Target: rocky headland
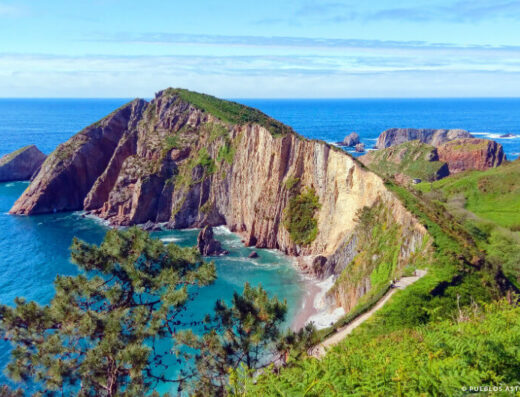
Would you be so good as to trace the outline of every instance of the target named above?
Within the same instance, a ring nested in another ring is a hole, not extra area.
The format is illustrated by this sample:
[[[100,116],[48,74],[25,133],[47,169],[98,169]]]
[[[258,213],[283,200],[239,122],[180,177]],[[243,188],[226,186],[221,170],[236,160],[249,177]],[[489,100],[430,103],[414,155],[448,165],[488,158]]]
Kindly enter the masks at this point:
[[[0,182],[26,180],[30,180],[40,168],[47,156],[39,150],[35,145],[29,145],[6,155],[0,158]]]
[[[442,144],[455,139],[464,138],[473,138],[473,136],[467,131],[459,129],[426,129],[404,128],[391,128],[381,133],[377,140],[376,145],[376,149],[382,149],[404,143],[408,141],[417,140],[423,143],[429,144],[433,146],[439,146]]]
[[[225,225],[232,231],[241,235],[246,245],[261,248],[276,248],[289,255],[304,256],[313,264],[309,272],[321,279],[346,273],[354,257],[365,248],[357,245],[362,231],[358,226],[361,214],[371,208],[400,230],[399,249],[396,253],[394,272],[399,272],[418,252],[428,248],[424,242],[427,231],[386,186],[382,178],[367,169],[344,151],[321,141],[305,139],[288,127],[258,111],[235,103],[181,89],[168,89],[161,92],[150,102],[139,99],[130,102],[98,122],[86,128],[58,147],[45,161],[36,177],[10,210],[12,214],[27,215],[63,211],[84,210],[101,218],[116,226],[167,222],[170,228],[186,228]],[[352,307],[359,298],[371,290],[371,267],[357,275],[355,279],[336,287],[336,291],[349,291],[348,305],[344,303],[347,298],[335,299],[346,308]]]
[[[468,170],[481,170],[481,171],[499,166],[506,161],[506,157],[502,145],[494,141],[483,139],[472,138],[468,139],[459,139],[448,142],[438,147],[439,160],[447,163],[449,168],[450,174],[454,174]]]

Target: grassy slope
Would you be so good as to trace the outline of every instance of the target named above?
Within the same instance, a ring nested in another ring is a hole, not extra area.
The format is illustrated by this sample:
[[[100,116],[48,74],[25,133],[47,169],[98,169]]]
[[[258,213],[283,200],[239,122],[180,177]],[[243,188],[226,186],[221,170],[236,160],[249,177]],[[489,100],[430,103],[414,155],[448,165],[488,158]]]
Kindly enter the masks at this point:
[[[428,159],[435,147],[422,143],[416,140],[407,142],[400,145],[376,151],[372,151],[365,155],[368,167],[381,175],[389,177],[398,174],[403,174],[411,178],[418,178],[429,181],[436,179],[437,172],[446,164],[439,161],[429,161]]]
[[[501,328],[495,321],[504,321],[503,315],[517,327],[520,320],[520,311],[506,308],[488,323],[477,319],[464,324],[453,323],[453,319],[476,304],[482,307],[501,296],[495,280],[498,270],[493,264],[485,261],[478,268],[470,262],[482,255],[471,233],[446,212],[441,204],[396,185],[388,183],[389,187],[421,221],[427,228],[432,237],[435,250],[426,276],[406,289],[397,293],[387,304],[321,361],[310,358],[293,362],[279,374],[266,373],[253,385],[247,385],[248,395],[308,395],[312,396],[356,394],[361,395],[431,395],[457,395],[459,386],[472,383],[485,384],[492,379],[496,381],[519,382],[520,376],[515,370],[519,363],[510,357],[517,353],[514,347],[501,357],[493,356],[495,350],[509,350],[507,341],[515,332],[506,336],[498,332]],[[497,340],[483,354],[495,357],[493,363],[488,366],[479,360],[479,354],[486,339]],[[477,343],[475,336],[484,335]],[[468,354],[464,359],[457,354]]]
[[[334,348],[320,361],[313,359],[304,361],[283,371],[277,376],[261,377],[256,384],[247,384],[247,396],[342,396],[346,395],[369,396],[464,396],[463,387],[486,385],[518,385],[520,378],[520,309],[498,303],[474,311],[470,309],[461,311],[456,320],[444,320],[414,329],[406,328],[373,335],[360,327],[342,344]]]
[[[474,171],[461,174],[430,184],[421,184],[416,187],[426,196],[434,199],[448,211],[471,232],[478,247],[486,252],[488,259],[496,266],[501,266],[510,281],[520,289],[520,161],[516,161],[509,164],[482,172]]]
[[[488,170],[484,172],[474,171],[462,173],[431,184],[422,183],[417,188],[426,193],[435,190],[442,192],[444,196],[448,198],[461,193],[466,200],[466,209],[485,219],[492,221],[503,227],[520,230],[520,161],[515,161],[506,165]]]

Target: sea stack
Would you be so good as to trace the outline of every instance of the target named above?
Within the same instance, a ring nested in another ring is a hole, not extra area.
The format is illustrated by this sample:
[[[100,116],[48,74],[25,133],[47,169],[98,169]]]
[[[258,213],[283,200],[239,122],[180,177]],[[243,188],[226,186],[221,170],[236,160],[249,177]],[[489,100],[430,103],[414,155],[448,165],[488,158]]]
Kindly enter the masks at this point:
[[[211,226],[205,226],[200,232],[197,239],[197,247],[200,253],[204,256],[214,256],[225,255],[229,252],[223,249],[220,242],[214,238],[213,230]]]
[[[343,139],[344,140],[336,143],[340,146],[353,147],[360,143],[360,139],[359,135],[355,132],[352,132]]]
[[[29,145],[8,154],[0,158],[0,182],[12,181],[29,180],[39,169],[46,158],[46,155],[39,150],[35,145]]]

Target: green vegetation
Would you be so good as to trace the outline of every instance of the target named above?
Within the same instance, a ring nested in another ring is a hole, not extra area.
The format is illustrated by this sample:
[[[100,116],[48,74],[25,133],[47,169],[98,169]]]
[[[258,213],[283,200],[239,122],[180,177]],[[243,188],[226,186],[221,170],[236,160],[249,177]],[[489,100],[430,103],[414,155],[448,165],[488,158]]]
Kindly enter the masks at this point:
[[[289,191],[291,191],[295,188],[296,188],[300,181],[300,178],[295,177],[291,175],[289,176],[288,176],[284,183],[285,188]]]
[[[174,177],[174,185],[180,187],[190,187],[203,181],[207,177],[215,173],[217,168],[215,162],[204,146],[197,153],[196,157],[192,156],[180,165],[176,174]],[[201,166],[203,171],[202,177],[197,180],[193,180],[193,171],[196,166]]]
[[[166,137],[164,141],[164,148],[167,152],[168,151],[172,149],[175,149],[180,147],[180,141],[179,136],[175,135],[170,135]]]
[[[110,229],[101,245],[97,246],[74,239],[72,246],[72,259],[83,272],[77,276],[58,276],[55,282],[55,295],[49,305],[43,306],[17,298],[15,307],[0,305],[0,336],[15,346],[6,372],[15,381],[32,382],[38,396],[101,396],[105,397],[159,395],[153,391],[159,384],[169,383],[177,385],[177,391],[199,396],[223,396],[231,373],[245,375],[250,380],[258,369],[273,362],[283,362],[290,354],[299,355],[310,347],[314,328],[308,327],[297,333],[282,331],[287,309],[286,303],[269,297],[261,286],[255,288],[246,283],[242,294],[235,293],[230,305],[220,300],[216,301],[214,313],[206,318],[197,335],[188,328],[193,325],[191,319],[181,320],[187,302],[192,300],[198,289],[212,283],[217,278],[214,264],[203,261],[196,248],[183,248],[171,243],[166,245],[135,226],[123,231]],[[22,392],[0,385],[0,395],[21,397]],[[170,374],[168,366],[174,360],[182,365],[178,374]]]
[[[366,207],[359,211],[357,217],[358,224],[353,232],[356,239],[357,254],[341,273],[330,291],[341,303],[341,296],[349,296],[351,300],[356,298],[348,294],[348,291],[358,291],[369,283],[370,287],[369,291],[363,296],[357,296],[358,300],[346,316],[335,324],[333,328],[341,327],[347,324],[359,315],[368,310],[388,291],[391,280],[400,278],[406,268],[412,271],[418,268],[426,268],[430,266],[431,260],[431,253],[428,247],[428,236],[426,235],[419,247],[407,247],[405,243],[407,239],[404,229],[399,224],[395,223],[389,209],[385,207],[381,201],[377,201],[372,207]],[[413,251],[406,260],[400,257],[401,250],[408,250]],[[322,336],[330,333],[332,329],[322,331]],[[352,305],[352,300],[347,304]]]
[[[189,286],[206,286],[215,280],[215,268],[213,264],[203,262],[195,248],[181,248],[173,244],[165,245],[134,226],[126,231],[110,230],[99,247],[75,239],[72,245],[72,259],[84,273],[77,276],[58,276],[55,282],[55,296],[48,306],[42,306],[17,297],[16,307],[0,306],[0,333],[14,345],[12,360],[7,369],[10,376],[17,381],[35,380],[45,395],[70,394],[86,396],[144,395],[169,375],[161,364],[171,352],[157,348],[160,339],[169,336],[175,342],[173,330],[178,324],[178,317],[195,291]]]
[[[200,109],[215,116],[222,121],[233,124],[242,124],[255,123],[260,125],[270,131],[273,136],[282,136],[290,133],[294,133],[291,128],[275,120],[256,109],[251,108],[231,101],[222,100],[212,96],[178,88],[170,88],[164,91],[163,95],[177,96],[183,101],[187,102]]]
[[[459,311],[456,320],[445,320],[415,329],[404,329],[375,335],[358,328],[351,336],[320,360],[293,361],[292,365],[277,374],[266,372],[253,382],[245,380],[242,389],[237,392],[231,388],[232,395],[241,395],[243,391],[249,396],[334,396],[349,395],[372,396],[458,396],[468,395],[462,387],[481,386],[503,386],[504,395],[515,395],[506,391],[506,387],[520,385],[520,309],[503,303],[489,304],[480,309],[476,306]]]
[[[485,171],[475,171],[462,173],[432,184],[419,184],[416,188],[426,196],[435,201],[438,205],[451,213],[458,223],[463,224],[471,235],[477,247],[485,251],[490,262],[496,267],[501,267],[510,281],[520,288],[520,162],[514,162]]]
[[[403,143],[403,144],[367,153],[363,158],[363,163],[372,170],[381,175],[387,177],[392,177],[398,174],[403,174],[410,178],[418,178],[427,181],[432,181],[448,174],[448,170],[445,162],[435,161],[431,160],[436,157],[434,152],[435,148],[431,145],[425,144],[416,140]]]
[[[227,142],[225,142],[225,144],[220,147],[217,157],[217,161],[220,162],[224,161],[231,165],[233,162],[234,157],[236,149],[234,147],[231,143]]]
[[[235,293],[230,306],[219,299],[216,303],[213,316],[208,316],[206,323],[210,331],[200,336],[195,335],[191,330],[183,332],[178,336],[186,345],[196,350],[195,360],[198,376],[192,387],[196,396],[224,395],[230,370],[235,370],[240,367],[246,369],[248,374],[252,377],[253,372],[249,371],[257,368],[261,365],[271,361],[273,352],[270,348],[274,347],[281,335],[281,325],[285,319],[287,308],[285,302],[281,302],[275,298],[269,298],[266,292],[260,287],[254,288],[246,283],[242,295]]]
[[[316,211],[320,208],[319,198],[316,194],[314,188],[307,188],[301,193],[295,195],[289,199],[289,203],[284,211],[284,224],[289,233],[292,240],[295,244],[303,245],[307,245],[314,241],[318,233],[317,220],[315,216]]]
[[[465,208],[480,217],[486,219],[506,228],[515,229],[520,229],[520,162],[517,161],[484,171],[474,171],[458,174],[432,184],[421,183],[417,188],[425,193],[432,191],[442,194],[442,199],[446,201],[458,195],[462,195],[465,199]]]

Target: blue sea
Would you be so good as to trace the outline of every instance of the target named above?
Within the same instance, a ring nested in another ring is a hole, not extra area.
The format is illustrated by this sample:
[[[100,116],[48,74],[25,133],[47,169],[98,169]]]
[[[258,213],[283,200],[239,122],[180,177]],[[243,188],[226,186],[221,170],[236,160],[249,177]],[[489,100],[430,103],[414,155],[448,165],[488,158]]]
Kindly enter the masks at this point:
[[[357,132],[368,149],[374,146],[378,134],[390,127],[441,128],[463,128],[482,137],[495,139],[503,145],[509,159],[517,158],[520,154],[520,99],[453,99],[331,100],[247,100],[238,101],[257,108],[291,126],[302,135],[331,142],[338,141],[352,131]],[[76,274],[77,270],[69,260],[69,247],[74,236],[92,243],[100,243],[107,229],[103,223],[95,219],[85,218],[78,213],[69,213],[23,217],[10,216],[6,213],[26,187],[28,182],[0,183],[0,303],[11,305],[17,295],[45,304],[53,297],[53,279],[59,274]],[[58,145],[86,126],[96,121],[128,101],[127,99],[0,99],[0,156],[29,144],[35,144],[47,155]],[[288,301],[290,322],[301,304],[305,283],[287,258],[273,250],[257,250],[261,256],[257,259],[246,258],[252,250],[243,246],[239,238],[219,227],[215,235],[232,254],[215,260],[218,273],[217,283],[201,290],[196,300],[190,303],[190,312],[194,320],[200,319],[211,310],[217,298],[229,299],[234,291],[240,291],[246,281],[255,285],[260,283],[272,294]],[[195,243],[198,230],[155,232],[157,238],[187,246]],[[0,341],[0,367],[4,367],[9,358],[9,345]],[[503,139],[498,137],[506,133],[519,134],[513,138]],[[0,384],[7,381],[4,375],[0,375]]]

